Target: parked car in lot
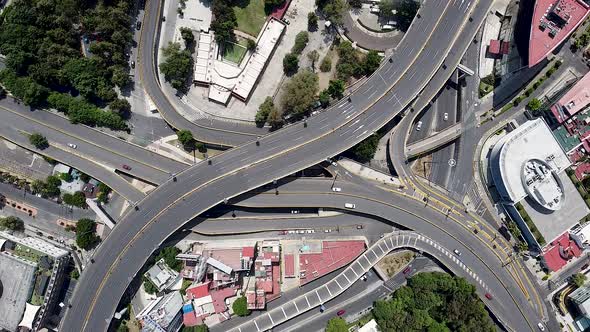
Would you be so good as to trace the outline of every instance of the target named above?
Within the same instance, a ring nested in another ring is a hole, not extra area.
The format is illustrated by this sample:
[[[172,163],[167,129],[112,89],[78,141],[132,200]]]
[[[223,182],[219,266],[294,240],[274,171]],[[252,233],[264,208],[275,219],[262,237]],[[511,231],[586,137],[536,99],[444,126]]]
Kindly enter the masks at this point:
[[[127,170],[131,170],[132,168],[128,165],[124,164],[122,165],[123,169]]]
[[[347,312],[343,309],[342,309],[338,311],[337,314],[339,316],[341,316],[345,314]]]

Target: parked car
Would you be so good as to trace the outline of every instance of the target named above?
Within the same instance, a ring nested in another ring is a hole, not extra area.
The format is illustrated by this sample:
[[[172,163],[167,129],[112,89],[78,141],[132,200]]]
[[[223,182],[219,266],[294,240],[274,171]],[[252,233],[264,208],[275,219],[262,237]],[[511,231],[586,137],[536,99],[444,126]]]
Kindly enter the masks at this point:
[[[491,300],[493,298],[491,294],[490,293],[486,293],[485,296],[488,300]]]
[[[338,311],[337,314],[339,316],[341,316],[345,314],[347,312],[343,309],[342,309]]]
[[[368,275],[364,274],[361,276],[361,280],[366,281],[367,280],[367,276]]]
[[[324,233],[328,233],[332,232],[332,229],[326,229],[325,228]]]
[[[73,149],[76,149],[77,147],[77,145],[72,143],[68,143],[68,146]]]
[[[332,187],[332,191],[337,192],[341,192],[341,188],[339,187]]]
[[[537,325],[540,331],[545,331],[545,327],[544,326],[540,321]]]
[[[139,30],[141,29],[141,21],[137,21],[136,24],[136,29]]]
[[[457,256],[461,256],[461,252],[459,250],[455,249],[453,251]]]
[[[135,68],[135,61],[131,61],[131,68]]]
[[[356,205],[352,203],[345,203],[344,206],[345,208],[350,209],[355,209],[356,207]]]
[[[279,235],[283,235],[287,234],[287,231],[285,230],[280,231],[278,233]]]
[[[131,170],[132,168],[128,165],[124,164],[122,165],[123,169],[127,170]]]
[[[418,121],[416,128],[416,131],[420,131],[422,126],[422,121]]]

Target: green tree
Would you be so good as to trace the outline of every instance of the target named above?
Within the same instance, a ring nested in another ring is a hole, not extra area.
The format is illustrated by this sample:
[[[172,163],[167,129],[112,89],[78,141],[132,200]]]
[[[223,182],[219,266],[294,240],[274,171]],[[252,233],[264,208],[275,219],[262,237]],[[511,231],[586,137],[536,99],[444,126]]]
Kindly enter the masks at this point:
[[[251,51],[254,51],[256,48],[256,43],[255,41],[251,39],[247,39],[247,49]]]
[[[112,82],[117,86],[121,88],[127,86],[131,81],[130,77],[126,68],[122,66],[118,65],[119,66],[115,66],[111,67],[112,75]]]
[[[586,275],[582,273],[576,273],[571,276],[571,283],[577,287],[579,287],[583,286],[587,279]]]
[[[179,29],[182,37],[187,47],[192,44],[195,40],[193,33],[191,29],[187,27],[182,27]]]
[[[192,59],[190,53],[186,50],[180,50],[180,44],[170,42],[167,47],[163,48],[164,61],[159,66],[161,71],[164,75],[166,81],[170,83],[175,89],[180,90],[184,89],[188,77],[192,69]]]
[[[320,70],[323,72],[330,72],[332,68],[332,62],[330,58],[329,58],[327,54],[323,59],[320,65]]]
[[[297,55],[296,55],[292,53],[287,53],[283,59],[283,69],[285,74],[288,75],[292,75],[296,73],[298,71],[299,67],[298,60],[299,62]]]
[[[143,276],[142,281],[143,279],[143,284],[145,292],[148,294],[155,294],[158,292],[157,288],[147,277]]]
[[[181,332],[207,332],[209,331],[207,325],[203,324],[200,325],[188,327],[189,326],[183,326],[181,330]]]
[[[0,229],[6,229],[14,231],[23,232],[25,231],[24,223],[20,218],[13,216],[7,216],[9,217],[0,218]]]
[[[250,315],[250,311],[247,307],[247,301],[245,296],[242,296],[235,300],[233,304],[232,305],[233,313],[239,316],[246,316]]]
[[[83,192],[78,191],[73,194],[71,194],[67,193],[63,195],[63,202],[68,205],[74,206],[82,208],[86,207],[86,198]]]
[[[339,317],[334,317],[329,320],[326,327],[325,331],[328,332],[348,332],[348,326],[345,320]]]
[[[131,106],[129,102],[125,99],[122,99],[118,98],[109,103],[109,109],[113,112],[117,113],[122,119],[127,119],[130,117],[131,113]]]
[[[76,245],[80,248],[87,250],[91,248],[95,245],[100,241],[99,237],[96,234],[96,223],[92,219],[83,218],[77,221],[76,228]]]
[[[275,106],[273,101],[271,97],[269,95],[260,106],[259,109],[256,114],[255,119],[256,125],[259,127],[263,127],[266,122],[269,116],[269,114],[275,110]]]
[[[330,94],[328,91],[328,89],[325,89],[321,91],[319,95],[319,100],[321,104],[322,107],[325,108],[329,105],[330,101]]]
[[[373,134],[349,150],[352,155],[353,159],[361,163],[365,163],[370,161],[374,156],[378,146],[379,138],[376,134]]]
[[[316,31],[318,28],[318,16],[313,12],[309,12],[308,15],[308,30],[311,31]]]
[[[189,151],[193,151],[195,148],[195,140],[193,136],[191,131],[187,130],[179,130],[177,133],[178,140],[183,146],[185,150]]]
[[[319,86],[318,81],[318,75],[308,70],[304,70],[292,77],[292,79],[287,82],[285,86],[285,91],[281,100],[283,108],[284,114],[291,114],[297,117],[302,115],[306,112],[310,110],[315,101],[315,97],[318,91]]]
[[[174,246],[168,246],[170,247],[165,247],[160,251],[156,257],[156,261],[159,261],[160,259],[164,259],[165,263],[171,268],[179,272],[182,268],[182,262],[176,259],[176,257],[180,252],[180,250]]]
[[[78,270],[75,267],[70,273],[70,278],[76,280],[78,279],[80,275]]]
[[[349,0],[349,5],[354,8],[361,8],[362,6],[362,1],[360,0]]]
[[[339,60],[336,69],[338,78],[346,81],[352,76],[359,72],[359,69],[362,68],[355,50],[350,42],[344,41],[339,44],[338,48]]]
[[[322,10],[327,20],[331,21],[333,24],[338,25],[342,24],[342,17],[345,12],[348,8],[348,4],[343,0],[328,0],[321,10]]]
[[[528,109],[533,110],[531,111],[536,111],[540,109],[542,105],[542,103],[539,99],[535,98],[532,98],[528,103],[527,105]]]
[[[68,183],[73,181],[73,178],[71,174],[67,173],[60,173],[59,175],[60,179]]]
[[[316,63],[319,59],[319,53],[316,51],[318,50],[311,50],[307,55],[308,59],[312,62],[312,68],[316,69],[315,68],[315,65]]]
[[[34,195],[35,194],[40,193],[42,194],[44,192],[45,188],[45,184],[43,181],[36,179],[31,183],[31,189]]]
[[[29,142],[38,149],[42,150],[50,146],[47,139],[42,135],[38,133],[34,133],[29,136]]]
[[[372,74],[379,66],[381,62],[382,58],[378,53],[377,51],[372,50],[370,51],[369,51],[365,57],[363,65],[364,67],[365,74],[368,75]]]
[[[46,178],[46,182],[44,188],[44,195],[51,198],[60,196],[60,192],[61,180],[56,176],[53,175]]]
[[[86,183],[90,181],[91,179],[91,177],[85,173],[81,172],[80,173],[79,177],[82,182]]]
[[[309,41],[309,33],[306,31],[300,31],[296,36],[295,40],[294,45],[292,48],[291,53],[295,54],[300,55],[307,45]]]
[[[345,90],[345,85],[343,81],[341,80],[330,80],[329,82],[328,93],[335,99],[341,99]]]
[[[277,109],[276,108],[272,109],[268,116],[267,121],[271,127],[271,130],[275,130],[281,128],[283,124],[283,120],[281,112]]]

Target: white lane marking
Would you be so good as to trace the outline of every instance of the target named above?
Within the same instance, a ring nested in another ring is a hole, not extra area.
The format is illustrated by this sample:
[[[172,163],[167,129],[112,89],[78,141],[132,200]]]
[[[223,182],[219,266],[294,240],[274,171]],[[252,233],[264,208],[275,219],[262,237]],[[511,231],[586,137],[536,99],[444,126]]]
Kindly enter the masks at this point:
[[[337,280],[338,279],[334,279],[334,280],[339,287],[340,288],[342,289],[344,287],[341,286]]]
[[[283,306],[281,306],[281,309],[286,319],[287,318],[289,317],[287,316]]]
[[[256,320],[253,320],[254,323],[257,329],[257,331],[260,331],[260,328],[259,328],[257,323]]]
[[[363,128],[364,126],[365,125],[360,125],[357,129],[353,130],[352,134],[353,133],[354,133],[359,130]]]
[[[330,295],[331,297],[332,295],[332,294],[329,288],[329,286],[328,288],[326,284],[324,287],[326,288]]]
[[[294,302],[296,301],[292,301],[292,302],[294,305],[298,313],[300,312],[300,311],[296,303]]]
[[[321,304],[322,300],[319,294],[317,288],[315,291],[319,301],[320,301]]]
[[[369,95],[367,99],[369,99],[377,93],[376,89],[374,92]]]
[[[270,313],[267,313],[268,316],[272,324],[275,325],[274,321],[271,316]]]
[[[311,305],[306,295],[305,298],[309,307],[311,307]]]
[[[363,133],[359,134],[356,138],[358,138],[366,134],[367,132],[367,131],[366,129]]]

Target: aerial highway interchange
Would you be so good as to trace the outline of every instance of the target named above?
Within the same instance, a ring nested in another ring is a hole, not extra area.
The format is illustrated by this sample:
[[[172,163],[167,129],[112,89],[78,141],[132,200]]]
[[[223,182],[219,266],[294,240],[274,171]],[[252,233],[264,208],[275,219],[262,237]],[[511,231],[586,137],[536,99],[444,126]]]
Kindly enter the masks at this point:
[[[75,168],[106,184],[127,201],[129,207],[86,264],[60,324],[60,331],[107,331],[111,327],[124,294],[151,255],[169,238],[192,232],[211,237],[276,231],[297,226],[297,218],[277,217],[270,212],[267,217],[288,220],[281,225],[265,223],[263,211],[281,211],[290,209],[327,210],[346,212],[343,216],[326,217],[329,222],[346,225],[357,217],[364,223],[379,223],[378,230],[391,227],[394,231],[375,237],[362,255],[315,288],[306,288],[295,297],[247,321],[235,321],[230,331],[249,332],[270,330],[330,301],[354,286],[382,257],[399,248],[411,249],[431,257],[448,271],[469,281],[499,326],[508,331],[534,331],[546,326],[551,330],[559,328],[549,304],[531,272],[526,268],[509,240],[499,235],[498,227],[467,209],[461,199],[467,192],[475,174],[467,172],[460,173],[456,193],[428,185],[412,169],[408,160],[415,156],[406,147],[428,139],[428,133],[415,130],[417,119],[432,122],[432,113],[422,113],[448,83],[456,84],[462,72],[456,69],[490,11],[494,0],[475,0],[423,1],[407,32],[391,54],[387,54],[376,71],[348,94],[323,111],[274,131],[244,123],[205,117],[189,122],[178,109],[187,106],[165,91],[158,69],[159,34],[164,18],[164,0],[146,0],[139,37],[137,64],[138,79],[161,116],[174,130],[190,130],[197,141],[226,149],[215,156],[203,155],[202,160],[191,163],[167,157],[109,133],[69,122],[66,118],[41,110],[33,110],[10,97],[0,101],[0,137]],[[351,174],[331,159],[356,145],[395,119],[400,119],[388,140],[387,160],[396,173],[389,183],[379,184]],[[434,140],[420,155],[456,140],[461,133],[480,140],[493,124],[488,123],[476,128],[456,114],[457,101],[455,92],[443,96],[440,107],[452,107],[449,123],[437,110],[436,131],[457,127],[459,134]],[[469,151],[457,161],[463,169],[471,169],[476,140],[471,148],[462,146],[440,151],[435,163],[441,164],[459,149]],[[219,206],[229,210],[233,207],[251,212],[215,219],[206,213]],[[22,134],[41,133],[50,143],[48,149],[36,149]],[[293,178],[297,172],[317,166],[332,177]],[[129,183],[128,178],[135,178],[156,187],[146,194]],[[448,183],[451,170],[434,167],[434,177]],[[309,228],[317,222],[302,215],[300,228]]]

